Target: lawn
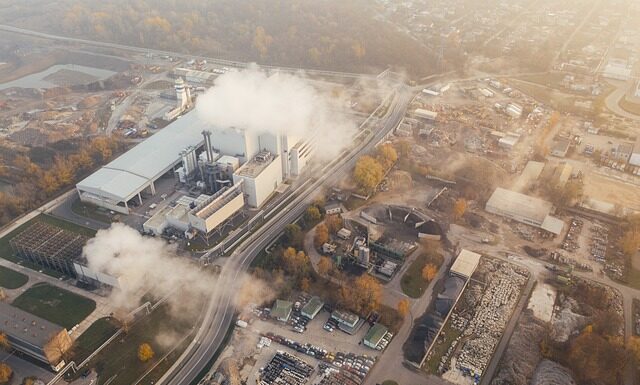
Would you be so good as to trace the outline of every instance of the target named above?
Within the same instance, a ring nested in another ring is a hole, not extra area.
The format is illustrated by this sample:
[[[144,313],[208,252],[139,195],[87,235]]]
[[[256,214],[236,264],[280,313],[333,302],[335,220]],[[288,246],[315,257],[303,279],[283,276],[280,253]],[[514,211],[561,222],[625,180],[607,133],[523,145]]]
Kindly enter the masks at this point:
[[[80,362],[90,355],[91,353],[108,339],[119,329],[119,323],[114,318],[108,317],[107,317],[96,320],[76,341],[74,351],[74,358],[76,362]]]
[[[135,383],[146,371],[151,369],[166,354],[177,344],[178,348],[169,356],[169,362],[162,362],[141,384],[148,384],[157,379],[162,368],[167,369],[188,345],[189,338],[183,339],[192,329],[198,317],[194,316],[190,321],[177,321],[169,315],[168,305],[161,305],[149,315],[139,319],[129,327],[129,331],[119,337],[92,359],[88,365],[89,368],[95,368],[100,378],[108,380],[113,378],[110,385],[129,385]],[[154,351],[154,357],[146,363],[141,363],[137,357],[138,346],[143,343],[149,343]],[[173,341],[162,345],[158,344],[156,338],[160,335],[166,336]],[[95,331],[100,332],[107,326],[97,325]],[[94,338],[88,335],[87,339]]]
[[[429,283],[422,275],[422,271],[426,264],[429,263],[429,257],[425,254],[420,254],[411,264],[404,274],[401,279],[401,286],[403,293],[412,298],[420,298],[424,293]]]
[[[92,300],[78,295],[69,291],[52,286],[48,284],[41,283],[35,285],[27,290],[13,301],[13,305],[19,308],[63,327],[70,329],[83,320],[96,308],[96,303]]]
[[[8,268],[0,266],[0,286],[9,289],[16,289],[24,285],[28,281],[28,277],[23,274]]]

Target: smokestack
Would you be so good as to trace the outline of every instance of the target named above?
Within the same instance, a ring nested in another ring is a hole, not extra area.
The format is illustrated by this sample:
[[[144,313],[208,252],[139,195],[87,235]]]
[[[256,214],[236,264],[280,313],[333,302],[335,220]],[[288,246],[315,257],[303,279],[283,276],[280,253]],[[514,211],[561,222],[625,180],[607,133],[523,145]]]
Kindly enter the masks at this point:
[[[211,132],[203,129],[202,134],[204,138],[204,145],[207,156],[207,161],[210,163],[214,162],[213,161],[213,152],[211,144]]]

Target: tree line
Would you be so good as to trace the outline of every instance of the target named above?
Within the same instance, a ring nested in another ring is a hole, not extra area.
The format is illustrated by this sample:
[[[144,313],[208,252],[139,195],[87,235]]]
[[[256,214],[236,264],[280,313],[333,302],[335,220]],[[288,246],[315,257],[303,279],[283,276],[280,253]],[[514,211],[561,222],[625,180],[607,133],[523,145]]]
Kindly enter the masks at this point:
[[[390,65],[408,70],[412,74],[423,76],[433,72],[435,62],[434,55],[423,46],[390,24],[376,18],[375,8],[366,0],[308,2],[296,0],[258,0],[247,2],[228,0],[213,1],[201,0],[187,0],[179,2],[174,0],[118,0],[106,2],[89,2],[77,0],[60,0],[54,1],[34,0],[27,3],[11,0],[0,9],[0,20],[5,23],[27,28],[85,38],[180,52],[268,64],[358,72],[380,71]]]
[[[39,163],[34,162],[29,154],[23,153],[3,155],[0,159],[0,178],[11,181],[13,192],[0,193],[0,226],[6,224],[20,215],[39,206],[59,192],[73,185],[78,178],[93,170],[96,166],[106,163],[114,154],[122,149],[122,144],[114,139],[100,136],[81,142],[76,149],[65,154],[55,154],[52,159]]]

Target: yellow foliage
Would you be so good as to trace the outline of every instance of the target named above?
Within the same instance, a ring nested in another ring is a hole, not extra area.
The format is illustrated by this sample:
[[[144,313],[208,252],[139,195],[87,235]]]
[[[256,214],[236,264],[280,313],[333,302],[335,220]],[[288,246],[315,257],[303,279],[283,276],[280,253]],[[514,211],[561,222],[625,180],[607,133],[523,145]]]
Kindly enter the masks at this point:
[[[434,279],[437,273],[438,269],[438,267],[431,263],[427,263],[422,270],[422,276],[425,280],[429,282]]]
[[[408,299],[403,299],[398,302],[397,309],[400,315],[404,318],[408,313],[409,315],[410,308],[410,304]]]
[[[153,358],[155,354],[151,346],[147,343],[144,343],[139,346],[137,355],[139,360],[142,362],[146,362]]]
[[[12,368],[8,365],[5,363],[0,363],[0,383],[5,384],[3,383],[8,383],[12,376],[13,372]]]
[[[384,179],[384,170],[382,165],[375,159],[370,156],[362,156],[357,162],[354,171],[354,179],[357,185],[365,191],[370,193],[373,192],[374,188]]]

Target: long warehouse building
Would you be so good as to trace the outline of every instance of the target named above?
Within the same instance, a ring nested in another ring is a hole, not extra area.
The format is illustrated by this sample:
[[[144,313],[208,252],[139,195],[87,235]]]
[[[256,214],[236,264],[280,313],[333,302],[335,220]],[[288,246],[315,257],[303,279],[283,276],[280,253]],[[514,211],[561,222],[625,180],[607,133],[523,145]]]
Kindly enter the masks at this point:
[[[145,191],[155,195],[155,187],[154,182],[182,162],[178,152],[190,146],[200,147],[204,141],[202,131],[206,129],[212,129],[211,125],[201,120],[196,112],[192,111],[186,114],[106,165],[80,182],[76,186],[81,200],[125,214],[129,214],[128,201],[137,198],[142,203],[141,193]]]

